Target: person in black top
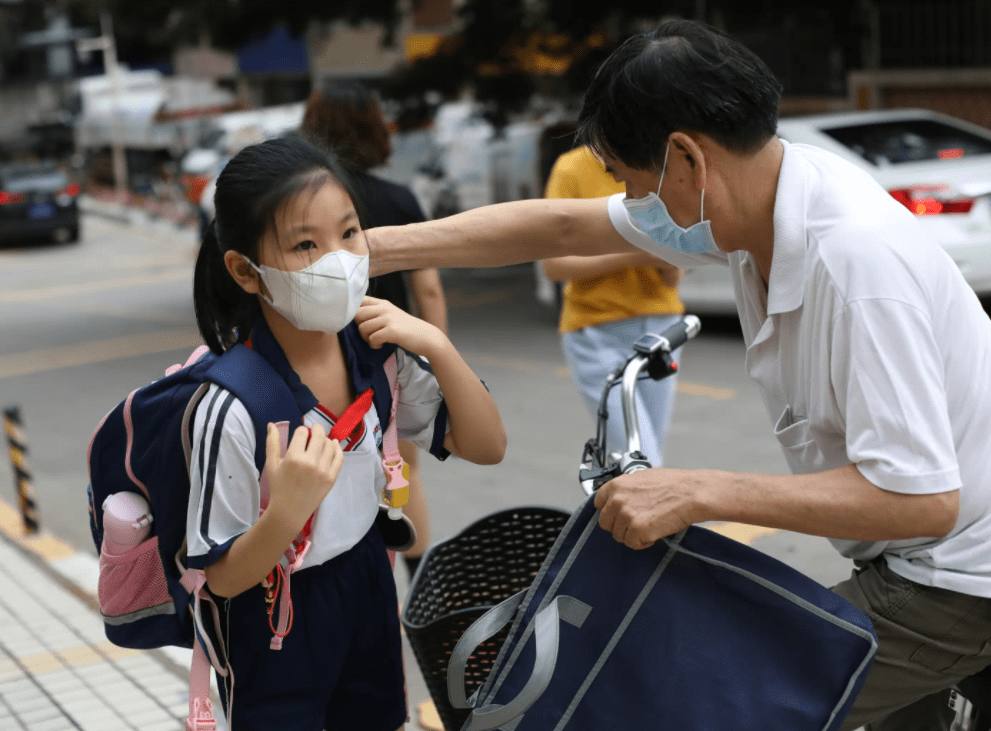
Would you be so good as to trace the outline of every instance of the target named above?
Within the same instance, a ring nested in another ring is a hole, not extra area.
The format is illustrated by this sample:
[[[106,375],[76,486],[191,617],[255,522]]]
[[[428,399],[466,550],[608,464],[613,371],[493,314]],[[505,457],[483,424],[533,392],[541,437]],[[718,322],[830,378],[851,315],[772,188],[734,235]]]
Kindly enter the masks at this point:
[[[412,192],[406,187],[372,175],[368,171],[386,163],[391,153],[390,134],[380,105],[369,89],[356,82],[331,82],[312,92],[305,106],[302,130],[317,141],[332,147],[340,159],[351,169],[355,191],[364,209],[365,216],[364,227],[400,225],[425,221],[426,217]],[[405,311],[411,311],[410,292],[418,316],[447,334],[447,312],[442,283],[437,269],[424,269],[407,272],[396,272],[373,278],[369,281],[368,295],[388,300]],[[411,578],[430,541],[428,510],[419,471],[417,449],[411,442],[400,441],[400,453],[410,467],[410,497],[405,512],[412,522],[417,534],[416,545],[402,553]]]

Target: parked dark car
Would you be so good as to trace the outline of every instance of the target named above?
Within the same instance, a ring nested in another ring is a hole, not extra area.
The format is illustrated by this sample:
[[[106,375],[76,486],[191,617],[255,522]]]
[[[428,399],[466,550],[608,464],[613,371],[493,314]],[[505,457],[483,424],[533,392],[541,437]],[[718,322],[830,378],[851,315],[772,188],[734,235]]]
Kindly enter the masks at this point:
[[[80,192],[79,185],[70,181],[66,174],[56,166],[38,163],[0,166],[0,243],[4,244],[27,239],[53,239],[61,244],[79,239],[80,219],[77,198]]]

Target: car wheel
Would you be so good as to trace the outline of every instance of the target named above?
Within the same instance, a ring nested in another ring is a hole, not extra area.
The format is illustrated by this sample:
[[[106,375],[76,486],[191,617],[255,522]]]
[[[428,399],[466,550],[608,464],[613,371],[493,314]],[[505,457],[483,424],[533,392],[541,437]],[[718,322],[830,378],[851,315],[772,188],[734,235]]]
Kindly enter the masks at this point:
[[[70,229],[70,233],[69,235],[68,242],[78,242],[80,237],[80,229],[77,227]]]

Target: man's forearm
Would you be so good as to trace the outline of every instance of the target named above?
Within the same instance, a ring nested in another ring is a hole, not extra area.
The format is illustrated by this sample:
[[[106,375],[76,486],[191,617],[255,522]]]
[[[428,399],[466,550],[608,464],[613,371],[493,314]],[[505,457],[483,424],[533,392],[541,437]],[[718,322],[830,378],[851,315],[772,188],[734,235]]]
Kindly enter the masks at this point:
[[[437,267],[459,268],[494,267],[566,255],[590,255],[628,251],[633,248],[614,229],[608,217],[606,198],[581,200],[565,199],[543,199],[525,200],[482,207],[438,220],[404,226],[374,228],[367,232],[372,277],[397,270]]]
[[[660,260],[644,252],[632,252],[628,253],[610,254],[596,256],[570,256],[544,260],[542,264],[545,274],[549,280],[556,282],[579,281],[594,278],[620,270],[636,267],[649,266],[653,263],[660,263]]]
[[[954,528],[958,510],[959,491],[922,495],[901,494],[879,488],[862,476],[855,466],[851,465],[820,473],[784,476],[755,474],[723,473],[710,482],[711,490],[704,489],[705,513],[715,519],[758,525],[839,539],[877,541],[944,536]]]

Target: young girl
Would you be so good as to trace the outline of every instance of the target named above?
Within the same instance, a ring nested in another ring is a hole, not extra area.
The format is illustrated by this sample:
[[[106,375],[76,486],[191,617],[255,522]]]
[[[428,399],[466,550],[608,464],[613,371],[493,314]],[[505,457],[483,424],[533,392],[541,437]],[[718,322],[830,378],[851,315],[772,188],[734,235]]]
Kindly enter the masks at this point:
[[[331,155],[299,137],[286,137],[246,148],[227,164],[217,183],[215,224],[202,243],[195,270],[194,297],[197,322],[206,343],[217,353],[241,341],[261,355],[287,383],[305,419],[282,457],[276,428],[269,424],[264,471],[271,498],[260,518],[260,475],[255,462],[255,429],[244,406],[223,388],[213,385],[198,404],[193,424],[190,503],[187,522],[188,566],[205,570],[209,590],[221,598],[224,638],[235,683],[228,716],[235,731],[402,730],[406,707],[395,585],[376,517],[385,479],[379,449],[384,429],[365,393],[372,383],[384,383],[373,349],[395,343],[401,392],[396,411],[397,432],[443,460],[450,452],[480,465],[500,462],[505,451],[505,434],[494,402],[442,332],[385,301],[367,297],[368,252],[347,178]],[[305,527],[312,542],[291,582],[293,625],[279,650],[270,649],[274,632],[263,584]],[[326,438],[339,416],[345,419],[364,410],[354,429],[339,441]]]

